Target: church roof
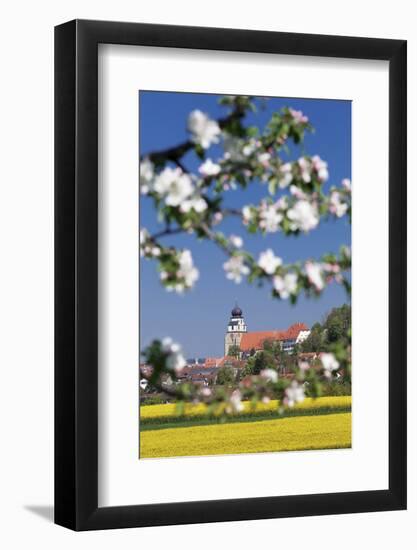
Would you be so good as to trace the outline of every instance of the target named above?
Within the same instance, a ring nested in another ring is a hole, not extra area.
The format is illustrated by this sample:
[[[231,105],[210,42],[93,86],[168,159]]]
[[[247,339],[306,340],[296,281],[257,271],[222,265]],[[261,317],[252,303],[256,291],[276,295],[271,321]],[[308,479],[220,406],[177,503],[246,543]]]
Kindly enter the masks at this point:
[[[307,326],[303,323],[295,323],[286,330],[265,331],[257,332],[250,332],[243,334],[240,344],[240,349],[243,351],[249,351],[252,349],[262,349],[264,340],[276,340],[283,341],[296,339],[301,331],[309,330]]]

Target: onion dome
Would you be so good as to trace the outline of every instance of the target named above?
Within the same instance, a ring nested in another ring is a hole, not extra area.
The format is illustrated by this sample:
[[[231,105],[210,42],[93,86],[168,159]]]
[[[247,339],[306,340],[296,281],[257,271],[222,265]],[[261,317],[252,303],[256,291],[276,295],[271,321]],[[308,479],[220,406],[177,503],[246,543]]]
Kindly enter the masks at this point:
[[[231,313],[231,316],[234,317],[242,317],[243,313],[241,309],[240,309],[237,304],[233,309]]]

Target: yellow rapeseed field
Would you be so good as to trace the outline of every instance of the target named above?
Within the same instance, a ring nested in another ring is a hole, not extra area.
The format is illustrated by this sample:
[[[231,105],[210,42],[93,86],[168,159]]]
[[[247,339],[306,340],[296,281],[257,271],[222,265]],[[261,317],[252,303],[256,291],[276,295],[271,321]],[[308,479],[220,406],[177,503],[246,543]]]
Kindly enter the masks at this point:
[[[310,410],[308,409],[346,408],[351,406],[351,396],[333,396],[329,397],[322,397],[317,399],[307,398],[302,402],[296,405],[294,409]],[[176,404],[161,404],[159,405],[145,405],[140,407],[140,416],[144,419],[155,419],[176,415]],[[184,415],[191,416],[201,415],[205,413],[207,409],[207,405],[201,404],[196,405],[190,404],[185,404]],[[257,403],[255,411],[258,412],[277,410],[279,405],[278,401],[274,400],[267,404]],[[244,412],[250,412],[253,410],[250,402],[244,402]]]
[[[337,448],[347,448],[351,446],[351,413],[338,413],[334,414],[311,416],[302,416],[272,420],[215,425],[171,428],[145,431],[140,434],[140,458],[148,458],[184,456],[195,456],[282,451]]]

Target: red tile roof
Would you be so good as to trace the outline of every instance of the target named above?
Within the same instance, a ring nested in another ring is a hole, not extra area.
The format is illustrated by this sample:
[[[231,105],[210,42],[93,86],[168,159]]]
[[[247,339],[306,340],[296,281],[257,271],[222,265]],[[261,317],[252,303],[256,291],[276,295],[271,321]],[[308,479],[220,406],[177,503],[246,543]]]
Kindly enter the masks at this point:
[[[278,330],[273,331],[251,332],[245,333],[242,337],[240,344],[240,349],[243,351],[249,351],[252,349],[262,349],[264,340],[278,340],[280,341],[296,339],[301,331],[309,330],[307,326],[303,323],[295,323],[289,327],[286,331]]]
[[[221,358],[217,365],[218,367],[222,367],[226,364],[232,365],[238,367],[241,365],[241,361],[232,356],[225,356]]]
[[[220,362],[222,358],[216,357],[207,357],[205,360],[204,367],[208,368],[217,366],[219,362]]]

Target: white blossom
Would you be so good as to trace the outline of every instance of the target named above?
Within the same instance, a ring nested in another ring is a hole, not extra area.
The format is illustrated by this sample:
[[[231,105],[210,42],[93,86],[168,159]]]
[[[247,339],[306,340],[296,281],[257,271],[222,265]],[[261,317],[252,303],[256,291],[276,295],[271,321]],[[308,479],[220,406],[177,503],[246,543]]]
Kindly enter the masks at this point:
[[[308,118],[301,110],[295,110],[291,108],[290,107],[289,111],[291,115],[296,123],[307,123],[309,119]]]
[[[324,288],[325,284],[323,276],[323,272],[321,264],[316,262],[306,262],[305,266],[305,270],[309,281],[316,289],[316,290],[320,291]]]
[[[285,210],[288,208],[288,199],[286,195],[284,195],[277,200],[275,204],[276,208],[280,209]]]
[[[229,237],[229,241],[232,245],[233,246],[237,248],[241,248],[243,245],[243,240],[240,236],[232,235]]]
[[[286,163],[282,165],[281,165],[279,169],[279,187],[281,188],[285,188],[291,183],[293,178],[292,173],[292,167],[291,163]]]
[[[329,176],[327,165],[328,166],[327,162],[323,161],[318,155],[316,155],[312,157],[312,165],[317,174],[318,179],[322,182],[328,181],[327,180]]]
[[[260,219],[259,226],[267,232],[274,232],[278,231],[280,224],[283,218],[282,214],[278,212],[276,207],[274,205],[270,205],[263,208],[260,213]]]
[[[269,382],[276,383],[278,380],[278,374],[276,370],[269,368],[267,369],[263,369],[260,373],[261,378],[262,378]]]
[[[344,245],[341,247],[341,251],[346,257],[347,258],[351,258],[351,248],[348,246]]]
[[[245,156],[249,156],[251,155],[255,152],[256,148],[256,142],[255,140],[251,140],[242,148],[242,152]]]
[[[170,337],[164,337],[161,343],[162,345],[162,350],[163,352],[168,354],[170,353],[174,353],[180,351],[180,345],[174,342],[172,338]]]
[[[229,399],[229,405],[230,406],[226,407],[226,412],[232,412],[234,413],[241,412],[244,408],[242,401],[241,402],[242,397],[241,392],[238,390],[234,390]]]
[[[146,255],[147,255],[148,250],[148,240],[150,235],[149,234],[148,230],[145,228],[141,228],[140,231],[140,236],[139,240],[140,248],[140,256],[142,257]]]
[[[186,361],[182,353],[181,346],[177,343],[173,341],[171,337],[167,337],[162,340],[162,351],[167,354],[166,361],[166,369],[174,371],[178,374],[186,365]]]
[[[199,110],[193,110],[188,117],[188,129],[191,133],[193,142],[201,145],[206,150],[211,144],[219,142],[220,138],[221,130],[217,122],[211,119],[204,113]]]
[[[341,196],[339,192],[335,191],[333,191],[330,196],[329,207],[330,212],[339,218],[345,215],[348,208],[348,205],[341,200]]]
[[[140,244],[141,246],[145,245],[149,237],[149,233],[147,229],[145,228],[141,228],[140,231]]]
[[[154,178],[154,165],[147,156],[145,159],[141,160],[140,165],[140,189],[142,194],[146,195],[152,190],[152,186]]]
[[[302,385],[300,385],[297,381],[293,380],[290,386],[286,388],[285,393],[284,404],[292,408],[295,404],[303,401],[305,397],[304,389]]]
[[[191,288],[198,279],[199,277],[199,272],[197,268],[195,268],[190,250],[185,249],[180,253],[179,260],[179,269],[177,272],[177,277],[183,279],[187,288]],[[180,289],[176,289],[179,292],[183,291]]]
[[[298,368],[303,372],[309,369],[310,367],[310,363],[309,365],[308,361],[302,360],[300,361],[298,361]]]
[[[200,213],[204,212],[208,208],[207,203],[201,196],[197,195],[188,199],[183,201],[180,206],[180,210],[185,213],[188,213],[192,208],[195,212]]]
[[[263,271],[269,275],[274,274],[277,268],[282,265],[282,259],[276,256],[272,250],[273,249],[268,249],[261,253],[258,260],[258,265]]]
[[[313,229],[318,225],[319,221],[319,215],[317,209],[317,207],[306,200],[299,200],[288,210],[287,214],[288,218],[292,221],[292,228],[307,232]]]
[[[347,191],[351,192],[351,183],[350,179],[346,178],[344,178],[341,183],[343,188]]]
[[[320,359],[323,366],[325,372],[325,376],[329,378],[331,377],[333,371],[337,370],[340,366],[333,353],[321,353],[320,355]]]
[[[301,177],[305,183],[307,183],[311,182],[311,167],[310,163],[306,158],[302,157],[298,160],[298,164],[300,168],[301,172]]]
[[[273,284],[274,288],[279,295],[283,299],[287,299],[291,295],[295,295],[297,289],[298,277],[296,273],[288,273],[283,276],[275,276],[273,280]]]
[[[207,159],[199,168],[198,171],[205,177],[210,176],[214,176],[218,175],[221,170],[221,168],[219,164],[214,163],[211,159]]]
[[[213,224],[218,225],[223,220],[223,216],[222,212],[216,212],[213,216]]]
[[[165,199],[165,203],[169,206],[178,206],[187,198],[192,194],[194,189],[191,178],[188,174],[183,173],[180,168],[176,168],[166,167],[155,179],[154,190]]]
[[[260,154],[259,154],[257,158],[258,161],[262,166],[267,167],[269,166],[269,162],[271,158],[271,156],[268,152],[264,152]]]
[[[252,211],[250,207],[246,205],[242,209],[242,213],[243,223],[246,224],[250,223],[250,222],[252,218]]]
[[[248,275],[250,271],[249,267],[244,264],[244,260],[243,256],[239,255],[233,255],[228,261],[223,264],[223,267],[226,272],[227,279],[232,280],[238,284],[242,281],[242,276]]]
[[[177,374],[186,366],[186,362],[184,356],[180,353],[172,353],[167,357],[166,362],[166,366],[168,370],[172,370],[176,372]]]
[[[290,185],[289,192],[290,190],[291,195],[300,200],[305,200],[308,198],[306,194],[306,193],[303,192],[302,189],[297,186],[293,184],[294,185]]]

